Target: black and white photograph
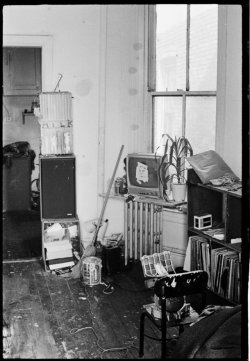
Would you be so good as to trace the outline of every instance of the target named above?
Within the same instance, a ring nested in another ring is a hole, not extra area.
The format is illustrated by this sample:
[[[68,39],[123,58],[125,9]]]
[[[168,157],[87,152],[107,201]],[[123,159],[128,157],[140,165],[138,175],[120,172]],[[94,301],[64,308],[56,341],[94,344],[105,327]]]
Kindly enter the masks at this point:
[[[129,4],[2,4],[2,284],[2,359],[249,359],[249,236],[249,164],[250,142],[249,107],[249,1],[234,2]]]

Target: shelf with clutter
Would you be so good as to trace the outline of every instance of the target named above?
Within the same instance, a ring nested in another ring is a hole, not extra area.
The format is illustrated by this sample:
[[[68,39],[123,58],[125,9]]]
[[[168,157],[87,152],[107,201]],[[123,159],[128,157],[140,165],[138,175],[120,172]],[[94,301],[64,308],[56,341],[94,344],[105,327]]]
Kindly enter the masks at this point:
[[[80,258],[82,254],[82,245],[80,241],[80,229],[78,217],[72,219],[42,219],[42,254],[44,263],[44,267],[46,271],[52,270],[56,270],[67,267],[71,267],[75,265]]]
[[[215,151],[208,151],[195,156],[195,159],[190,159],[192,167],[188,172],[188,234],[189,238],[184,267],[185,270],[206,270],[209,275],[209,279],[208,286],[211,291],[233,304],[241,303],[241,274],[242,224],[241,220],[242,214],[242,198],[241,191],[242,183],[239,179],[219,156]]]

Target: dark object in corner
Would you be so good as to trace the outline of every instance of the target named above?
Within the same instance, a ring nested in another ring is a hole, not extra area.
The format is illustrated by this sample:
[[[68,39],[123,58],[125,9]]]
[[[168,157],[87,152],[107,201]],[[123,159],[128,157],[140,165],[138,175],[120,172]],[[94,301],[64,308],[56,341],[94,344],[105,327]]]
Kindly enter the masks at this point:
[[[17,157],[30,156],[31,162],[31,170],[35,170],[34,160],[36,156],[36,155],[35,151],[30,148],[30,146],[29,142],[25,141],[18,141],[4,146],[2,150],[3,162],[4,165],[5,163],[7,167],[10,168],[12,163],[11,160],[12,157]]]
[[[115,247],[107,247],[103,246],[102,249],[102,260],[103,272],[108,275],[109,275],[120,272],[121,270],[122,261],[121,256],[121,249],[119,246]]]
[[[202,319],[198,322],[185,330],[178,340],[172,355],[173,359],[187,359],[192,358],[205,359],[209,358],[214,359],[229,359],[241,358],[241,304],[235,307],[222,309],[209,316]]]

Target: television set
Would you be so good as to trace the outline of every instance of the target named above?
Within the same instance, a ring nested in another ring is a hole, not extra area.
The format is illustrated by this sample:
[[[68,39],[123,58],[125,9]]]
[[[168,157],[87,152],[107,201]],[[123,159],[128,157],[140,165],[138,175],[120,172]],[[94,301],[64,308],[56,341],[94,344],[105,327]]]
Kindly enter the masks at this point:
[[[134,195],[147,197],[158,198],[163,198],[163,188],[160,180],[159,171],[159,167],[161,163],[162,157],[153,153],[132,153],[127,155],[126,160],[126,167],[127,181],[128,193]]]

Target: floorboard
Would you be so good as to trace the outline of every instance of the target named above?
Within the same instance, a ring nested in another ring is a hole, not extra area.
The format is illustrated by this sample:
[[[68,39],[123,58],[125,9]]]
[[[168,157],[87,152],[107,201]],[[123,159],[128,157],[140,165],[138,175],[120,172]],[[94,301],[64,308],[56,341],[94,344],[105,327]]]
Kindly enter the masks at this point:
[[[109,275],[102,272],[102,283],[92,287],[85,284],[82,279],[73,279],[43,271],[41,259],[41,227],[39,211],[26,211],[24,212],[8,212],[3,214],[3,321],[7,322],[9,337],[4,339],[4,358],[50,359],[71,358],[94,359],[138,359],[139,349],[139,323],[140,315],[143,305],[153,302],[153,292],[145,287],[141,262],[129,262],[127,267],[122,267],[122,272]],[[144,349],[144,358],[153,359],[160,358],[160,344],[145,338]],[[168,334],[168,338],[173,338],[168,343],[167,358],[171,358],[171,353],[175,343],[173,339],[177,333],[177,329],[171,329]],[[158,332],[150,323],[146,322],[147,333],[153,336],[159,336]],[[208,293],[207,304],[221,304],[222,300],[213,298],[212,293]],[[193,307],[199,311],[199,299],[193,298],[192,303]],[[108,284],[114,288],[106,288]]]
[[[138,359],[139,327],[139,317],[142,305],[151,302],[152,292],[145,289],[143,279],[139,280],[132,276],[140,270],[140,264],[134,265],[130,271],[107,277],[103,275],[104,283],[91,287],[83,283],[82,279],[72,279],[46,272],[42,269],[42,263],[38,261],[27,263],[11,263],[3,264],[3,316],[11,331],[10,347],[4,358],[26,358],[30,359],[45,358],[97,358]],[[145,341],[145,358],[160,358],[160,348],[158,343],[150,341]],[[113,292],[108,294],[104,293],[107,288],[107,281],[113,286]]]

